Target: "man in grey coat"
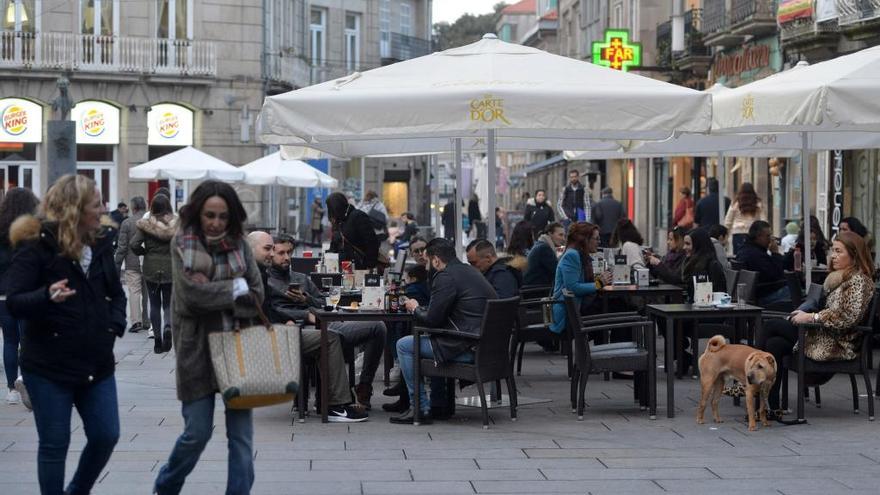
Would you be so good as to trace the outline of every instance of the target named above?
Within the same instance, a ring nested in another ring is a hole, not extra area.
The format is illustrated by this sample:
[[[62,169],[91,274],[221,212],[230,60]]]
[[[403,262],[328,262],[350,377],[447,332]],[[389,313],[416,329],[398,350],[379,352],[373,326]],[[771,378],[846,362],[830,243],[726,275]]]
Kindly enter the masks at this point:
[[[120,226],[117,241],[117,248],[115,254],[115,260],[117,271],[123,275],[124,282],[129,292],[129,320],[132,324],[128,332],[136,333],[142,330],[151,330],[150,320],[148,316],[148,307],[147,292],[145,288],[145,283],[142,277],[140,258],[130,248],[132,238],[137,230],[136,223],[144,216],[146,209],[146,203],[143,197],[137,196],[131,199],[132,214],[123,221]]]
[[[593,206],[592,217],[595,223],[599,227],[600,239],[600,245],[604,247],[608,247],[613,233],[619,220],[625,216],[625,212],[622,203],[613,197],[613,191],[611,187],[605,187],[601,192],[602,199]]]

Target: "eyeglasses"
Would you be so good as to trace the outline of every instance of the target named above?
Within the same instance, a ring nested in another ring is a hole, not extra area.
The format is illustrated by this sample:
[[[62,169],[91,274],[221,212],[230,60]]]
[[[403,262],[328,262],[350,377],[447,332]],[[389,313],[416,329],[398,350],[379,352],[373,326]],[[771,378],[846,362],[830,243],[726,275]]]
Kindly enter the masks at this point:
[[[426,250],[425,246],[420,248],[412,248],[412,253],[415,254],[420,254],[425,252]]]

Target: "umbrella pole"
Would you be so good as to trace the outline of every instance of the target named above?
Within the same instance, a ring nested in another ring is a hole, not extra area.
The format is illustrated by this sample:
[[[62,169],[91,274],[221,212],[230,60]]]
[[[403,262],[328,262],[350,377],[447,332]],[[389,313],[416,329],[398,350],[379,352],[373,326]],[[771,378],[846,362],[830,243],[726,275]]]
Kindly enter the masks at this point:
[[[454,219],[455,231],[454,238],[455,242],[456,254],[459,259],[463,259],[463,248],[462,244],[463,236],[463,228],[461,216],[462,214],[461,206],[462,178],[462,143],[460,138],[454,138],[454,162],[456,178],[456,184],[454,190]]]
[[[494,247],[497,238],[496,233],[495,213],[496,203],[496,169],[495,132],[494,128],[487,131],[487,146],[488,162],[487,189],[488,211],[484,219],[487,223],[487,237]]]
[[[810,178],[809,174],[808,133],[802,130],[801,135],[802,140],[801,161],[802,182],[801,187],[802,201],[803,221],[804,247],[806,251],[802,255],[806,280],[806,289],[809,290],[812,281],[811,264],[812,253],[811,240],[811,227],[809,197],[809,182]]]
[[[716,169],[716,179],[718,183],[718,203],[719,210],[718,219],[718,223],[723,225],[724,217],[726,213],[724,209],[724,192],[725,190],[723,186],[726,176],[726,165],[723,152],[718,152],[718,163]]]

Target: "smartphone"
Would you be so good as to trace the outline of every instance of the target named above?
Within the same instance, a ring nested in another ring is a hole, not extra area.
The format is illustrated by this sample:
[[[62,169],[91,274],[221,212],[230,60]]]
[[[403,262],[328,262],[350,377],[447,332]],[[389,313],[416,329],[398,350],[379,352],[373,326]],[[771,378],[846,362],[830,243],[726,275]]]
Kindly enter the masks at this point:
[[[300,291],[301,287],[301,284],[299,283],[290,283],[287,288],[289,292],[290,291]]]

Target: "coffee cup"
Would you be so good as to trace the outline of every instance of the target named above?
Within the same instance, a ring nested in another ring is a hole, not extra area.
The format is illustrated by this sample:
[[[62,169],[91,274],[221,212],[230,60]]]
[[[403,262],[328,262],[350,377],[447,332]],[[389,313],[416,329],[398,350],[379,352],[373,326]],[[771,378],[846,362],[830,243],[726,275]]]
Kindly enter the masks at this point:
[[[722,305],[730,304],[731,300],[731,296],[725,292],[712,292],[712,300],[713,304],[724,304]]]

